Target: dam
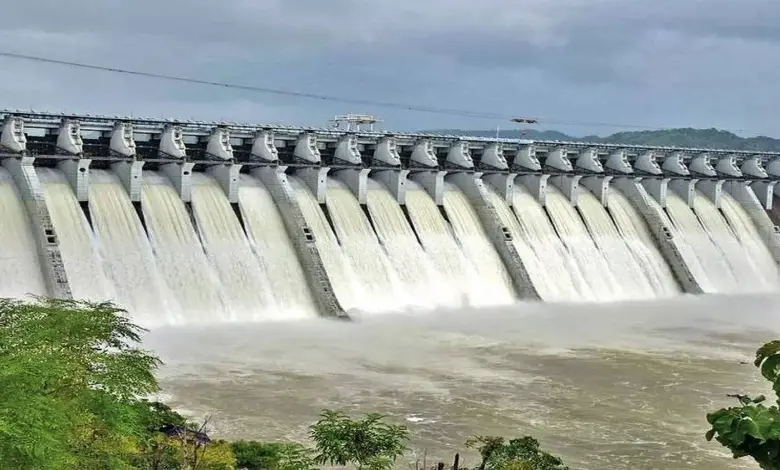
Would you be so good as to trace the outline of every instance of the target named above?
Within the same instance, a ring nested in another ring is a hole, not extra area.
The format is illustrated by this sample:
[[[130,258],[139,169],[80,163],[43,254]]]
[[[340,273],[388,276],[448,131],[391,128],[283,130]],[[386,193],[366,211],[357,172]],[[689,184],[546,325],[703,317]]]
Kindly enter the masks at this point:
[[[723,149],[679,148],[367,131],[4,111],[0,147],[0,298],[33,295],[115,301],[142,325],[263,321],[421,311],[443,308],[503,306],[522,300],[575,303],[659,299],[691,294],[772,292],[779,288],[780,230],[774,225],[780,154]]]

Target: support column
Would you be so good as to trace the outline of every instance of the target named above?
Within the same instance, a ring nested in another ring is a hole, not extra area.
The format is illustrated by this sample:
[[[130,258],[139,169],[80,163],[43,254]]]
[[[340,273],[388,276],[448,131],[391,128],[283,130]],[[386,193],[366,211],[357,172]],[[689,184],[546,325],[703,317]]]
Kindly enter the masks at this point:
[[[376,170],[371,174],[374,179],[382,182],[389,190],[398,203],[403,206],[406,202],[406,181],[409,174],[410,170]]]
[[[443,205],[444,181],[444,176],[448,173],[445,171],[413,171],[409,176],[410,179],[420,184],[429,194],[437,205],[439,206]]]
[[[533,284],[523,261],[513,243],[513,238],[509,228],[502,224],[494,206],[489,201],[484,184],[478,173],[458,173],[449,176],[448,179],[458,186],[467,196],[478,215],[482,224],[507,268],[517,292],[522,298],[541,299]]]
[[[92,159],[83,159],[64,160],[57,162],[57,168],[63,172],[72,189],[78,201],[83,202],[89,200],[89,169]]]
[[[686,292],[698,294],[703,293],[703,289],[688,267],[683,254],[683,250],[673,234],[671,227],[667,226],[664,219],[651,204],[650,196],[645,189],[639,178],[618,177],[613,180],[612,185],[626,196],[637,210],[642,214],[655,241],[664,257],[669,264],[678,281]],[[665,193],[665,184],[661,184],[663,188]]]
[[[142,169],[145,162],[133,160],[131,161],[120,161],[111,164],[111,169],[119,178],[126,190],[132,202],[141,202],[142,174]]]
[[[700,191],[712,201],[716,208],[720,209],[722,204],[721,197],[725,180],[700,180],[696,185],[695,189]]]
[[[697,183],[700,181],[696,179],[672,179],[669,185],[673,191],[685,201],[689,207],[693,208]]]
[[[777,181],[754,181],[749,185],[765,210],[773,210],[773,200]]]
[[[164,174],[168,177],[183,202],[187,203],[191,202],[191,173],[195,163],[185,162],[180,163],[169,163],[161,165],[160,168]]]
[[[238,203],[239,197],[239,174],[243,165],[237,164],[222,164],[218,165],[214,165],[207,168],[206,172],[214,178],[219,184],[225,193],[230,203],[233,204]]]
[[[322,316],[343,319],[350,319],[335,295],[332,285],[324,266],[316,241],[315,236],[305,219],[292,188],[284,172],[286,167],[271,168],[267,167],[261,167],[252,170],[252,174],[260,179],[271,194],[279,210],[290,238],[295,248],[307,279],[309,285],[315,297],[319,312]]]
[[[367,197],[368,175],[371,170],[369,169],[342,169],[334,172],[333,176],[337,179],[345,183],[350,189],[358,200],[359,204],[363,205],[367,204]]]
[[[734,197],[739,204],[744,208],[760,234],[762,239],[770,251],[776,263],[780,263],[780,228],[773,223],[766,211],[750,187],[749,182],[737,181],[729,181],[724,184],[725,190]]]
[[[666,198],[668,191],[668,186],[671,179],[665,178],[638,178],[634,180],[640,183],[645,191],[653,198],[657,201],[662,208],[666,208]]]
[[[613,178],[612,176],[587,176],[582,178],[580,183],[590,191],[599,201],[605,208],[608,207],[608,197],[610,188],[610,184]]]
[[[511,208],[512,205],[514,186],[514,181],[517,175],[515,174],[492,173],[483,175],[482,180],[491,185]]]
[[[546,202],[547,186],[550,175],[523,175],[519,178],[521,182],[542,206],[546,206]]]
[[[326,201],[327,177],[330,167],[307,167],[299,169],[294,174],[306,183],[316,198],[319,204],[324,204]]]
[[[571,205],[576,207],[578,205],[579,193],[579,183],[583,176],[575,175],[555,175],[550,178],[550,183],[557,187],[569,201]]]
[[[55,298],[62,299],[71,299],[72,295],[59,246],[58,237],[52,223],[41,185],[33,165],[34,157],[16,157],[3,159],[2,164],[11,174],[25,204],[29,216],[41,266],[50,295]]]

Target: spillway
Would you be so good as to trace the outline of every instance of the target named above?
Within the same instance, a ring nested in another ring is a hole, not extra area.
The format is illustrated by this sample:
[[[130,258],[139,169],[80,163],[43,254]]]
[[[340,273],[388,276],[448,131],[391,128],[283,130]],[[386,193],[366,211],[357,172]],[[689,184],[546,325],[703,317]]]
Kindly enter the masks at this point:
[[[343,252],[356,275],[363,285],[365,294],[372,301],[361,305],[361,309],[368,311],[399,311],[411,306],[402,288],[398,274],[390,262],[360,205],[350,189],[342,182],[328,177],[326,205]]]
[[[616,189],[608,193],[608,210],[620,234],[637,261],[639,262],[657,294],[661,296],[669,296],[678,294],[682,291],[669,266],[656,246],[651,234],[643,218],[624,195]]]
[[[514,185],[512,199],[512,208],[527,244],[534,249],[548,276],[554,281],[558,280],[558,292],[556,296],[556,300],[596,300],[580,269],[558,236],[543,206],[521,185]]]
[[[497,252],[486,233],[475,210],[461,190],[451,183],[446,182],[443,197],[443,206],[456,239],[467,258],[474,268],[479,278],[483,279],[486,299],[490,299],[488,305],[500,305],[512,303],[515,299],[515,291],[513,287],[511,278]]]
[[[445,279],[434,268],[431,261],[421,246],[402,209],[384,185],[372,179],[368,179],[367,206],[376,234],[391,264],[398,276],[399,286],[408,300],[407,304],[414,308],[431,308],[457,305],[461,299],[445,283]]]
[[[225,306],[223,287],[211,263],[206,257],[188,211],[183,202],[167,177],[152,171],[143,171],[142,209],[149,236],[160,272],[180,308],[180,319],[192,323],[207,323],[228,319],[229,315]]]
[[[268,189],[252,176],[240,174],[239,204],[253,250],[260,259],[266,270],[269,284],[277,309],[286,318],[309,317],[316,315],[316,307],[312,292],[308,287],[305,275],[286,230],[280,213],[276,206]]]
[[[104,170],[90,170],[89,205],[93,223],[93,229],[99,244],[106,274],[114,286],[119,304],[131,311],[135,320],[144,325],[153,325],[178,322],[182,321],[180,310],[158,270],[152,250],[144,229],[122,184],[114,173]]]
[[[53,225],[58,235],[60,251],[65,269],[68,274],[71,291],[74,298],[95,301],[117,300],[115,289],[104,272],[104,267],[92,229],[70,185],[61,171],[49,168],[38,168],[37,173],[42,187]]]
[[[492,287],[483,280],[478,274],[474,266],[466,257],[454,238],[452,230],[443,216],[439,208],[427,192],[415,182],[410,180],[406,182],[406,205],[409,217],[424,249],[435,269],[446,282],[446,287],[451,288],[453,302],[479,306],[490,305],[492,301],[490,291]]]
[[[603,253],[598,248],[591,237],[584,222],[577,211],[566,197],[556,187],[548,186],[546,207],[557,233],[578,267],[596,300],[602,301],[615,300],[621,300],[629,298],[611,271]]]
[[[46,284],[43,276],[26,210],[24,204],[9,172],[4,168],[0,167],[0,241],[0,297],[13,297],[17,298],[29,295],[48,295]]]
[[[198,232],[205,252],[214,267],[224,289],[228,316],[233,321],[246,321],[275,319],[282,315],[277,309],[270,287],[268,272],[253,252],[242,227],[222,188],[211,176],[197,172],[192,174],[192,207]]]
[[[777,265],[774,261],[771,253],[762,239],[755,225],[746,211],[729,193],[723,193],[721,210],[742,247],[747,251],[748,257],[759,276],[759,281],[765,289],[770,290],[775,289],[780,282],[780,276]]]

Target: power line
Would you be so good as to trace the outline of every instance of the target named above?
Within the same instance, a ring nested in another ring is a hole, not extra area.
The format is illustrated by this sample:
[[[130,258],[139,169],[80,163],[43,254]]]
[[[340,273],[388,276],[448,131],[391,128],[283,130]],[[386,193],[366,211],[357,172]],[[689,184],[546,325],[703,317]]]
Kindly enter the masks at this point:
[[[195,84],[285,96],[358,105],[391,108],[419,112],[493,120],[508,121],[516,117],[493,113],[449,108],[429,107],[392,102],[356,99],[335,96],[278,89],[222,82],[150,72],[117,68],[99,65],[68,61],[4,51],[0,51],[0,56],[8,58],[107,72]],[[589,127],[607,127],[628,129],[655,130],[670,129],[666,127],[656,127],[637,125],[541,118],[536,118],[536,122],[561,125]]]

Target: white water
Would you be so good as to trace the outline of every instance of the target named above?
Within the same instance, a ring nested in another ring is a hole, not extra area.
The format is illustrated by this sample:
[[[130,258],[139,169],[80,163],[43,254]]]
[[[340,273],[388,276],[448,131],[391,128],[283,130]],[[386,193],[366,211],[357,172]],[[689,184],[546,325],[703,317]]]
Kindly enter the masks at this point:
[[[456,292],[445,283],[445,279],[433,266],[432,262],[422,248],[401,207],[385,186],[379,182],[369,179],[367,194],[367,207],[378,238],[399,278],[400,286],[408,300],[408,304],[413,307],[430,308],[447,306],[452,307],[459,305],[461,300]]]
[[[280,314],[277,310],[269,285],[270,283],[267,272],[253,252],[241,226],[223,190],[215,180],[206,174],[194,172],[192,176],[192,206],[198,232],[206,254],[215,268],[224,290],[229,319],[235,321],[267,320],[278,318]]]
[[[697,216],[685,201],[671,191],[668,191],[666,200],[667,204],[666,211],[678,236],[682,238],[689,249],[689,253],[685,256],[687,265],[692,272],[704,291],[708,293],[724,293],[736,291],[737,282],[731,272],[731,268],[720,249],[713,242]],[[694,255],[698,263],[694,262],[690,254]]]
[[[583,276],[596,300],[605,301],[625,299],[629,297],[623,290],[610,269],[604,255],[595,244],[578,212],[558,189],[551,185],[547,187],[546,204],[549,215],[558,234]]]
[[[414,181],[406,180],[406,205],[410,219],[426,253],[437,271],[445,281],[447,286],[453,291],[452,297],[455,302],[466,303],[476,306],[490,305],[492,301],[490,292],[491,286],[483,279],[479,277],[475,268],[468,260],[454,238],[452,230],[442,215],[439,208],[429,194]]]
[[[152,250],[142,225],[122,184],[114,174],[105,170],[90,170],[90,182],[89,205],[93,223],[93,228],[101,250],[101,256],[104,261],[104,271],[116,290],[118,303],[129,311],[135,321],[146,326],[181,322],[180,311],[157,268]]]
[[[0,297],[20,298],[29,295],[44,295],[48,294],[46,285],[38,258],[31,227],[24,204],[9,172],[0,166]]]
[[[761,291],[770,289],[771,285],[754,264],[751,259],[753,254],[743,246],[722,214],[715,206],[703,193],[696,191],[694,199],[694,211],[715,245],[719,248],[730,268],[736,282],[732,287],[732,291],[745,292]]]
[[[682,292],[671,269],[656,246],[652,236],[642,216],[631,204],[627,197],[617,190],[611,190],[608,195],[608,210],[618,230],[634,256],[645,271],[657,294],[664,296],[670,296]]]
[[[293,244],[287,233],[282,217],[268,189],[255,178],[248,175],[240,174],[239,204],[252,249],[266,268],[269,283],[277,308],[287,318],[311,317],[316,315],[317,310],[302,267],[298,260]]]
[[[181,317],[189,323],[209,323],[226,319],[228,315],[223,300],[222,286],[210,262],[206,257],[188,212],[179,195],[166,177],[151,171],[143,171],[142,208],[149,236],[161,274],[181,307]]]
[[[331,229],[328,221],[315,196],[304,182],[296,177],[290,176],[288,179],[293,189],[298,203],[305,219],[315,237],[315,244],[321,257],[335,294],[341,305],[345,310],[358,309],[365,305],[370,305],[371,299],[366,296],[363,286],[358,282],[353,270],[347,261],[336,237]]]
[[[597,198],[585,188],[580,188],[578,204],[579,211],[594,242],[606,260],[610,271],[619,282],[623,294],[626,298],[637,299],[652,298],[656,296],[656,291],[646,271],[634,256],[626,243],[625,239],[618,230],[608,212]]]
[[[515,292],[508,272],[486,233],[474,209],[460,189],[451,183],[446,182],[443,197],[443,206],[453,230],[455,237],[467,258],[476,271],[478,277],[482,280],[488,305],[503,305],[513,303],[515,299]]]
[[[349,188],[344,183],[328,177],[326,199],[326,205],[343,252],[363,286],[365,295],[371,299],[370,303],[362,304],[360,308],[365,311],[379,312],[398,311],[414,305],[407,298],[408,294],[402,290],[398,274],[391,264],[359,203]]]
[[[545,210],[535,197],[522,185],[515,185],[513,189],[512,202],[512,209],[515,214],[524,238],[535,251],[537,256],[548,274],[552,279],[561,280],[559,296],[559,300],[594,300],[595,298],[580,269],[558,236]]]
[[[780,282],[777,266],[770,251],[764,242],[757,228],[744,207],[740,204],[729,194],[724,192],[721,201],[721,211],[734,231],[740,243],[749,255],[749,259],[754,265],[755,269],[759,273],[765,287],[769,289],[777,289]]]
[[[96,241],[89,223],[65,176],[58,170],[47,168],[36,168],[54,229],[58,236],[59,248],[73,298],[95,301],[117,300],[115,289],[105,274]]]

